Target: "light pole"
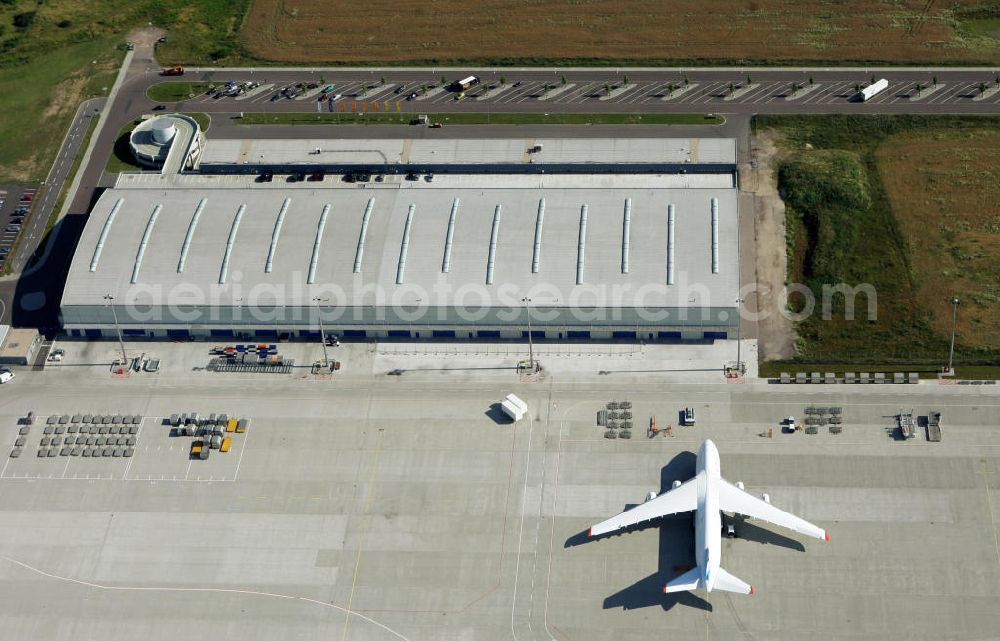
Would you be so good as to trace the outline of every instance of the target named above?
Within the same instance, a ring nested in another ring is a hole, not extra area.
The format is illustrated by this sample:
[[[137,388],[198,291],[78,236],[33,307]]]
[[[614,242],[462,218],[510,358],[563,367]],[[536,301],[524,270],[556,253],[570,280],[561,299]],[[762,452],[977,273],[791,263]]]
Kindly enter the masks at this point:
[[[329,362],[326,341],[325,332],[322,319],[322,314],[321,303],[326,301],[319,297],[314,297],[313,301],[317,303],[317,316],[319,324],[321,342],[324,356],[324,369],[329,369]]]
[[[742,376],[744,372],[741,360],[741,329],[742,319],[741,306],[744,301],[741,297],[736,299],[737,311],[737,360],[736,365],[737,371]]]
[[[128,361],[120,327],[117,316],[116,310],[114,304],[114,298],[110,293],[102,297],[109,302],[107,303],[111,309],[116,329],[116,331],[122,354],[122,366],[126,366]]]
[[[957,308],[961,300],[954,296],[951,300],[953,307],[953,323],[949,354],[948,363],[946,372],[950,374],[952,370],[955,340],[957,324]]]
[[[522,301],[524,303],[526,314],[528,331],[529,353],[529,367],[533,373],[535,370],[535,364],[533,356],[533,341],[531,323],[529,303],[531,302],[531,299],[523,296]]]

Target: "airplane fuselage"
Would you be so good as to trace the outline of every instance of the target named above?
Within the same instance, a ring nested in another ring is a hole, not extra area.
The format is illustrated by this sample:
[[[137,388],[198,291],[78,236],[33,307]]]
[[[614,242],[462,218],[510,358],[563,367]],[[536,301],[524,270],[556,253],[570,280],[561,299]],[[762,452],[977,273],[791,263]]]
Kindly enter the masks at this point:
[[[697,566],[700,570],[702,588],[710,592],[714,585],[718,572],[721,554],[721,516],[718,485],[721,477],[721,465],[717,448],[711,440],[706,440],[699,448],[696,465],[697,501],[698,508],[695,514],[695,553]]]

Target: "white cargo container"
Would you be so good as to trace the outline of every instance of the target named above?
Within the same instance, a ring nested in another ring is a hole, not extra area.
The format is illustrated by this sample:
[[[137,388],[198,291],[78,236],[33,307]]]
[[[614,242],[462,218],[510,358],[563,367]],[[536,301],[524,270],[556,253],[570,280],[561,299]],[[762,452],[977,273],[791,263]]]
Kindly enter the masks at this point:
[[[880,79],[872,84],[862,89],[859,95],[862,102],[866,101],[870,99],[888,88],[889,84],[888,79]]]
[[[526,403],[513,394],[508,394],[501,403],[501,410],[515,422],[520,420],[528,410]]]

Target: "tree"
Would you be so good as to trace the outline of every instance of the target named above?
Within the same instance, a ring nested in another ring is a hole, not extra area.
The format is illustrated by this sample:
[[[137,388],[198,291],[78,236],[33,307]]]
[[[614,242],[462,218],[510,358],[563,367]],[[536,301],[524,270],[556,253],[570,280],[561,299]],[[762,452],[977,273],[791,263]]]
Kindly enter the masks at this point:
[[[609,83],[605,83],[604,88],[604,89],[607,95],[611,93],[611,86]]]
[[[448,83],[447,79],[445,76],[441,76],[440,80],[441,80],[442,85],[447,85]]]
[[[499,81],[500,85],[503,86],[506,84],[506,80],[505,76],[500,76]]]
[[[915,84],[916,95],[919,96],[924,88],[924,86],[920,83]]]
[[[854,87],[855,92],[858,93],[861,91],[861,85],[859,84],[855,84]]]
[[[728,89],[731,96],[734,92],[735,87],[734,83],[730,82],[728,86]]]
[[[814,80],[813,76],[809,76],[808,80],[808,84],[811,86],[814,84]]]
[[[932,85],[936,87],[938,83],[938,79],[936,75],[932,77]]]
[[[870,79],[870,83],[868,84],[873,84],[876,82],[876,78],[873,74]]]
[[[385,85],[386,83],[386,79],[384,75],[382,76],[380,76],[380,83],[381,85]]]
[[[428,88],[427,84],[422,84],[420,87],[420,92],[421,94],[425,94],[427,92]]]
[[[791,92],[793,95],[799,90],[799,86],[798,83],[794,82],[791,85]]]
[[[567,80],[564,74],[560,76],[561,84],[563,85],[567,84]]]
[[[676,85],[672,82],[671,82],[667,84],[668,95],[672,95],[673,92],[677,89],[677,85]]]
[[[629,85],[629,77],[628,75],[624,75],[623,78],[623,84],[627,85],[628,83]]]
[[[750,74],[747,74],[746,79],[746,83],[747,85],[751,85],[752,84],[752,80]]]
[[[683,82],[685,86],[688,86],[689,84],[689,79],[687,75],[685,73],[683,76]]]
[[[986,91],[987,87],[986,83],[981,82],[979,85],[979,90],[980,94],[982,94]]]

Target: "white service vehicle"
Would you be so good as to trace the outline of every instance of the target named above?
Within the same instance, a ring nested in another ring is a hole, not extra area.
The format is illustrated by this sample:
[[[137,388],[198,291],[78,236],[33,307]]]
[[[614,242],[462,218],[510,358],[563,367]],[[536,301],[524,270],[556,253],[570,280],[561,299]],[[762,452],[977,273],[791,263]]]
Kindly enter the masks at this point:
[[[501,410],[515,422],[521,420],[528,409],[526,403],[513,394],[508,394],[501,403]]]
[[[588,532],[591,537],[612,533],[666,516],[686,512],[695,511],[695,549],[696,567],[668,582],[663,589],[664,593],[678,592],[703,589],[709,592],[715,589],[746,594],[755,594],[753,587],[720,567],[721,555],[722,512],[738,513],[785,527],[804,535],[829,541],[828,532],[798,517],[770,505],[770,498],[765,494],[761,500],[744,491],[742,482],[732,484],[721,477],[721,467],[718,451],[712,440],[705,440],[698,450],[695,477],[683,483],[675,480],[671,489],[657,496],[650,492],[645,502],[592,527]]]
[[[8,383],[15,378],[15,373],[8,369],[0,369],[0,384]]]

